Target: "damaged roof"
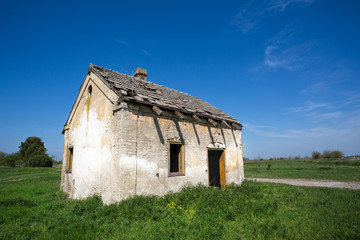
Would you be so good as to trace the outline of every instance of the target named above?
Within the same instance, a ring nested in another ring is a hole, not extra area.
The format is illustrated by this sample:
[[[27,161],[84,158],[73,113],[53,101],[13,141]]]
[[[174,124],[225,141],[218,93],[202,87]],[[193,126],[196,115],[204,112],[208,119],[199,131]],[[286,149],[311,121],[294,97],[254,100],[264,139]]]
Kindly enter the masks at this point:
[[[156,106],[161,109],[174,110],[186,114],[196,115],[199,117],[210,118],[221,122],[224,121],[227,123],[233,123],[241,126],[241,124],[234,118],[201,99],[176,90],[165,87],[148,81],[144,81],[137,78],[120,73],[115,71],[91,64],[88,70],[92,72],[101,80],[114,92],[122,99],[125,101],[135,102],[141,104]]]

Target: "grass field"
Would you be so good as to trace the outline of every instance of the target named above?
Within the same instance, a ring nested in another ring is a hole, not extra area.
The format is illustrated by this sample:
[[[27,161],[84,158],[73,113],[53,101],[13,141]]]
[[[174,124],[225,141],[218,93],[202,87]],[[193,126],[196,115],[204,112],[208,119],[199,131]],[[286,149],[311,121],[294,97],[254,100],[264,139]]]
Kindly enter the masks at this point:
[[[316,179],[323,179],[347,181],[360,181],[360,161],[331,160],[324,159],[316,160],[309,159],[307,160],[255,160],[257,161],[251,160],[245,161],[244,167],[245,177],[279,178],[293,178]]]
[[[278,184],[249,182],[245,181],[242,186],[230,186],[225,190],[200,186],[185,189],[179,193],[171,193],[163,197],[145,197],[137,196],[118,203],[107,206],[103,206],[99,197],[92,197],[82,201],[69,199],[59,190],[60,174],[60,169],[39,168],[35,169],[27,168],[0,168],[0,239],[241,239],[360,239],[360,191],[339,189],[299,187]]]

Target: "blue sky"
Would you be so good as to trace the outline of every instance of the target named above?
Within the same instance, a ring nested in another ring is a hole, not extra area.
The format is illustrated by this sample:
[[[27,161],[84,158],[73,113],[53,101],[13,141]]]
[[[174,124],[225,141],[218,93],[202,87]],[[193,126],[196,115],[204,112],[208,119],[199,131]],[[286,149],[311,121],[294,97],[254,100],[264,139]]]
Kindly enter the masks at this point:
[[[132,74],[136,67],[148,69],[148,80],[202,98],[236,118],[243,124],[243,136],[244,156],[252,158],[262,158],[303,155],[310,155],[312,151],[341,150],[347,155],[360,154],[360,1],[294,0],[250,1],[208,1],[11,1],[3,2],[0,11],[0,80],[1,84],[0,93],[0,151],[16,152],[20,143],[30,136],[38,136],[43,139],[49,153],[61,157],[63,141],[62,129],[90,63],[106,67],[123,73]]]

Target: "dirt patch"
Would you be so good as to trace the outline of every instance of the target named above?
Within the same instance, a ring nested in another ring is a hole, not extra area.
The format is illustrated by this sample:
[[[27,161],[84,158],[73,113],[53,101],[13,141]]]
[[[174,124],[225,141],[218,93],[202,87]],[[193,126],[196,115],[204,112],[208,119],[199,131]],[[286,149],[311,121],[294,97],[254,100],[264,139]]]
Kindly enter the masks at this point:
[[[360,182],[346,182],[327,180],[302,179],[283,179],[263,178],[246,178],[246,180],[251,180],[259,182],[268,182],[286,184],[297,186],[306,186],[319,187],[340,188],[353,189],[360,190]]]

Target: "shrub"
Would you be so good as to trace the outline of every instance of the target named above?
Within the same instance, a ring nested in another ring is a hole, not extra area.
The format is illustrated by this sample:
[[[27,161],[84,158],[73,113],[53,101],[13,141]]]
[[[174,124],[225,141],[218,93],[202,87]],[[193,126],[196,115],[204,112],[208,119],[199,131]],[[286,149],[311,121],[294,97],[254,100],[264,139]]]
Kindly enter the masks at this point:
[[[325,150],[323,153],[323,158],[331,159],[329,158],[331,158],[331,154],[332,152],[328,150]]]
[[[342,159],[344,155],[343,154],[341,151],[335,150],[337,151],[332,151],[331,154],[331,158],[334,159]]]
[[[268,164],[267,168],[266,169],[266,170],[270,170],[271,166],[271,164]]]
[[[5,155],[7,154],[1,151],[0,152],[0,163],[4,160],[7,155]]]
[[[52,158],[45,154],[41,154],[33,156],[28,159],[28,166],[35,167],[52,167],[53,163]]]
[[[15,167],[16,165],[16,163],[19,159],[19,155],[18,153],[15,153],[11,154],[5,157],[3,161],[3,164],[6,165],[10,166],[11,167]]]
[[[319,159],[323,156],[319,153],[321,152],[313,151],[312,154],[312,159]]]
[[[9,166],[10,167],[15,167],[16,157],[14,155],[10,155],[6,157],[5,156],[4,163],[4,164]]]
[[[26,142],[21,142],[21,145],[18,147],[20,148],[19,152],[22,158],[26,160],[29,160],[29,158],[36,155],[40,155],[45,154],[46,150],[45,146],[44,148],[44,144],[41,139],[42,138],[36,137],[29,137],[24,141]]]

